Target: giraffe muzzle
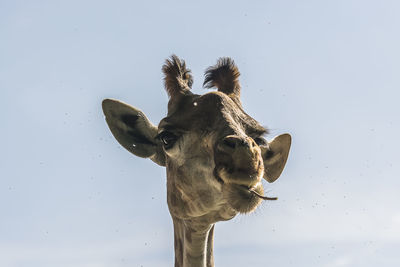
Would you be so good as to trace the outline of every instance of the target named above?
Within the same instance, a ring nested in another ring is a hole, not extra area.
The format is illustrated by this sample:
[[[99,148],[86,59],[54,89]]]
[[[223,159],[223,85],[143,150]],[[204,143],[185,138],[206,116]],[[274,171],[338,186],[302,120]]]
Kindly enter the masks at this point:
[[[225,183],[232,183],[245,186],[249,188],[255,187],[261,180],[264,172],[264,167],[260,148],[251,137],[241,137],[234,135],[229,135],[224,138],[217,144],[215,156],[216,169],[219,177]]]

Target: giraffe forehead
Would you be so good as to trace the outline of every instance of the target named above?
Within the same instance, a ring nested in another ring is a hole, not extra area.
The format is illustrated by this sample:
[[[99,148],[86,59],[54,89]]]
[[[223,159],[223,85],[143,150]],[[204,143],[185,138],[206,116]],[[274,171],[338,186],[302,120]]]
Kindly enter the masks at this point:
[[[243,131],[262,135],[268,131],[263,127],[254,119],[243,111],[241,106],[227,95],[223,93],[215,91],[202,95],[196,95],[194,94],[183,96],[178,100],[174,100],[173,104],[169,102],[168,115],[159,122],[159,130],[178,130],[187,131],[199,129],[201,131],[206,131],[221,132],[228,131],[224,134],[231,134],[237,131]]]

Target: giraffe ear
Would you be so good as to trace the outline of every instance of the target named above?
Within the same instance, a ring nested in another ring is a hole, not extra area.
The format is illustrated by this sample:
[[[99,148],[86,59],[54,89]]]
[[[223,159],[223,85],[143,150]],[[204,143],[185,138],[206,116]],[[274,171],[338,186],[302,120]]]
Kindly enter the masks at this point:
[[[106,99],[102,101],[102,106],[106,121],[113,135],[122,146],[130,152],[137,156],[145,158],[149,158],[159,165],[165,166],[165,154],[155,138],[157,134],[157,127],[150,122],[143,112],[120,101],[110,99]]]
[[[278,179],[282,172],[286,163],[290,149],[291,143],[291,136],[288,134],[283,134],[278,136],[273,139],[265,146],[260,146],[262,155],[264,162],[264,178],[270,183],[271,183]]]

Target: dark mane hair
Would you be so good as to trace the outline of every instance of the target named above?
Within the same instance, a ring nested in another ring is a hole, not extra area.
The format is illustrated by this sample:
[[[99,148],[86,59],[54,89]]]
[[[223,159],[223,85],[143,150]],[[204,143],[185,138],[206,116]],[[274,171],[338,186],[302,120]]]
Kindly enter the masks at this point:
[[[191,70],[186,68],[186,64],[184,60],[180,60],[176,55],[172,55],[169,60],[168,58],[162,68],[162,71],[165,75],[164,80],[165,87],[167,92],[170,97],[177,94],[177,93],[190,90],[193,82],[193,79],[191,74]]]
[[[240,85],[238,80],[240,73],[237,67],[232,59],[228,57],[223,57],[218,59],[217,64],[206,69],[205,74],[205,79],[203,85],[206,89],[207,88],[217,87],[219,91],[223,92],[227,94],[233,94],[239,97],[240,95]]]

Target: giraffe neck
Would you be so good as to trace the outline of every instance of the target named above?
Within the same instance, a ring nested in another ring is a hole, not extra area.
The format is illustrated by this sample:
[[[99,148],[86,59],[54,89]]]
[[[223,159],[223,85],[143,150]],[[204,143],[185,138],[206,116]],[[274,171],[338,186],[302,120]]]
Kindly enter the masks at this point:
[[[175,267],[214,267],[213,248],[213,244],[214,224],[208,225],[201,225],[201,226],[194,224],[190,221],[173,218],[174,230],[175,265]]]

